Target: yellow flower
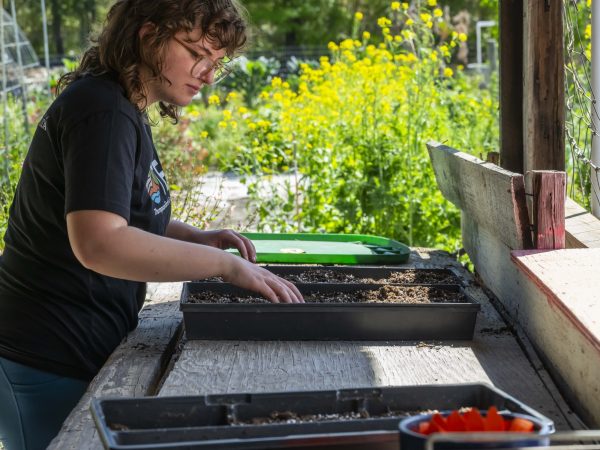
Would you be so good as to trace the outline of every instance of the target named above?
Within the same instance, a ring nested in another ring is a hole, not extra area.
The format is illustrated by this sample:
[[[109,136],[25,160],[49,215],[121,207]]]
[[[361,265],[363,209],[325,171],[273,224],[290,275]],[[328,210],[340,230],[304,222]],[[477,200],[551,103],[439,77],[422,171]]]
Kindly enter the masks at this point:
[[[407,30],[403,30],[402,32],[402,36],[407,40],[411,40],[414,38],[415,34],[411,31]]]
[[[209,135],[209,133],[205,130],[200,133],[200,137],[203,138],[203,139],[208,137]]]
[[[413,19],[410,18],[406,20],[405,24],[408,26],[410,26],[414,24],[414,23]]]
[[[432,16],[430,14],[426,13],[422,13],[421,12],[420,17],[423,22],[429,22],[431,20]]]
[[[357,21],[362,21],[363,17],[364,17],[362,12],[356,12],[354,16]]]
[[[232,115],[232,112],[228,110],[223,110],[223,115],[224,119],[228,120],[231,119]]]
[[[368,31],[364,31],[362,35],[363,39],[365,40],[369,40],[371,36],[371,35]]]
[[[436,51],[433,51],[430,55],[430,59],[435,62],[439,61],[438,60],[438,55]]]
[[[249,112],[249,110],[245,107],[241,106],[243,107],[239,107],[238,112],[239,110],[239,113],[243,115]]]
[[[409,9],[409,3],[405,2],[403,2],[402,5],[402,9],[407,10]]]
[[[458,39],[462,42],[466,42],[467,40],[467,35],[464,33],[459,33],[458,35]]]
[[[435,17],[442,17],[443,15],[443,11],[441,9],[437,8],[433,11],[434,18]]]
[[[328,45],[328,49],[333,52],[337,51],[339,49],[338,45],[334,42],[329,42]]]
[[[398,11],[400,8],[400,2],[396,1],[395,1],[391,3],[391,9],[395,11]]]
[[[444,57],[448,57],[450,56],[450,52],[448,47],[446,46],[448,45],[441,45],[439,48],[439,49]]]
[[[402,41],[402,37],[400,35],[396,35],[395,37],[394,35],[394,39],[396,42],[400,42]]]
[[[233,91],[229,93],[226,98],[227,101],[232,101],[238,98],[239,96],[239,94],[237,92]]]
[[[380,17],[377,22],[379,27],[383,28],[391,26],[392,23],[391,20],[386,17]]]
[[[433,27],[433,23],[432,21],[428,21],[426,24],[427,27],[431,29]]]
[[[279,87],[281,86],[283,82],[281,78],[279,77],[274,77],[272,80],[271,84],[274,88]]]
[[[587,24],[585,30],[584,35],[585,39],[590,39],[592,35],[592,31],[591,24]]]
[[[196,118],[199,117],[200,113],[196,110],[193,110],[189,112],[189,114],[192,118]]]
[[[222,128],[227,128],[227,122],[223,121],[220,121],[218,124],[219,127]]]
[[[390,28],[386,27],[382,29],[382,34],[384,35],[388,35],[390,32]]]
[[[452,69],[448,67],[446,67],[443,72],[445,77],[452,77],[454,73]]]
[[[354,41],[351,39],[346,39],[340,43],[339,47],[343,50],[352,50],[354,47]]]
[[[428,0],[428,5],[431,7],[433,7],[437,5],[437,1],[435,0]]]
[[[209,106],[210,105],[219,105],[220,103],[220,99],[218,95],[212,94],[208,99]]]

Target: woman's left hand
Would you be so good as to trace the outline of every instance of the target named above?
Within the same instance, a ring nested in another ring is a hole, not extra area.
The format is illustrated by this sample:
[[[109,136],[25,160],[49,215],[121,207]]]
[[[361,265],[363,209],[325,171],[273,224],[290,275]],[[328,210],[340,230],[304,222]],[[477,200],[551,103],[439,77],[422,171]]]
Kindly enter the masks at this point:
[[[194,237],[194,241],[200,244],[210,246],[224,250],[226,249],[233,248],[237,249],[241,256],[245,259],[251,262],[256,262],[256,251],[254,245],[250,240],[239,233],[229,229],[224,229],[222,230],[198,231]]]

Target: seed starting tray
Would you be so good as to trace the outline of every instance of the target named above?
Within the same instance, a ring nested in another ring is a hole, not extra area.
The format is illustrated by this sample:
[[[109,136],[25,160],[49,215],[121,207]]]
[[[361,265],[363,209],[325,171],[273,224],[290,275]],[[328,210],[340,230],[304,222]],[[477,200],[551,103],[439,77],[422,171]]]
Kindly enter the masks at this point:
[[[280,393],[211,395],[202,396],[93,399],[90,409],[105,449],[116,450],[167,449],[171,450],[238,449],[306,449],[399,450],[398,424],[403,417],[430,410],[451,410],[470,406],[484,410],[494,405],[502,412],[513,412],[534,416],[554,429],[552,421],[499,389],[485,384],[457,384],[453,385],[430,385]],[[265,424],[241,424],[282,412],[303,415],[356,414],[366,418],[309,422]],[[381,417],[388,413],[398,414],[392,417]]]
[[[469,340],[473,338],[476,318],[480,305],[472,301],[460,285],[435,285],[436,289],[462,293],[468,301],[462,303],[429,303],[425,304],[359,303],[241,304],[191,303],[188,298],[197,293],[213,292],[215,296],[225,294],[239,296],[257,296],[255,294],[226,283],[202,282],[190,282],[183,285],[180,306],[188,339],[215,340],[388,340]],[[352,293],[358,290],[375,290],[387,285],[373,284],[323,283],[307,284],[297,283],[297,287],[303,295],[314,293],[323,294],[338,292]]]

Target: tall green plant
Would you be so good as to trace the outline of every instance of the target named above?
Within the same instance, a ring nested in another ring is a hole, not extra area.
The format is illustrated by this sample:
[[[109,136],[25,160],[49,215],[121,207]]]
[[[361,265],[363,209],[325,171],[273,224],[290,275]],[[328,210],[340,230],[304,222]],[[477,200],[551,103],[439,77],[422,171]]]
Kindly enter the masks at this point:
[[[319,68],[303,66],[297,90],[281,79],[274,78],[270,87],[261,94],[261,103],[256,111],[240,113],[240,108],[230,108],[224,128],[235,125],[245,138],[234,145],[226,163],[247,174],[263,174],[263,180],[254,181],[250,185],[260,217],[260,227],[274,231],[313,231],[369,233],[389,236],[413,245],[442,247],[453,250],[460,246],[459,214],[457,210],[443,199],[437,188],[425,144],[430,139],[447,142],[459,148],[479,154],[497,149],[498,132],[497,115],[498,106],[493,92],[478,89],[479,81],[464,74],[460,68],[448,65],[453,51],[466,36],[452,32],[445,42],[433,34],[434,25],[442,26],[442,10],[431,0],[424,9],[416,14],[408,11],[408,4],[393,1],[389,15],[378,19],[382,44],[374,45],[369,31],[338,43],[330,43],[331,57],[321,57]],[[285,171],[292,175],[287,182],[266,196],[264,179]],[[359,12],[356,16],[356,32],[363,17]]]

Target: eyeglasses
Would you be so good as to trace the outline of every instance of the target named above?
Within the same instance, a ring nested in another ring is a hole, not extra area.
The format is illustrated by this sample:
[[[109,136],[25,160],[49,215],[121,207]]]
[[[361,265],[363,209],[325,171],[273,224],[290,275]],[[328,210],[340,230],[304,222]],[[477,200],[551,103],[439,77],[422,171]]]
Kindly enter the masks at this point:
[[[222,60],[214,62],[208,57],[201,54],[193,48],[181,40],[174,36],[173,39],[186,49],[195,60],[196,61],[192,69],[193,73],[197,66],[200,66],[200,75],[203,75],[212,71],[214,71],[212,84],[217,84],[233,72],[234,68],[234,63],[232,59],[226,57]]]

